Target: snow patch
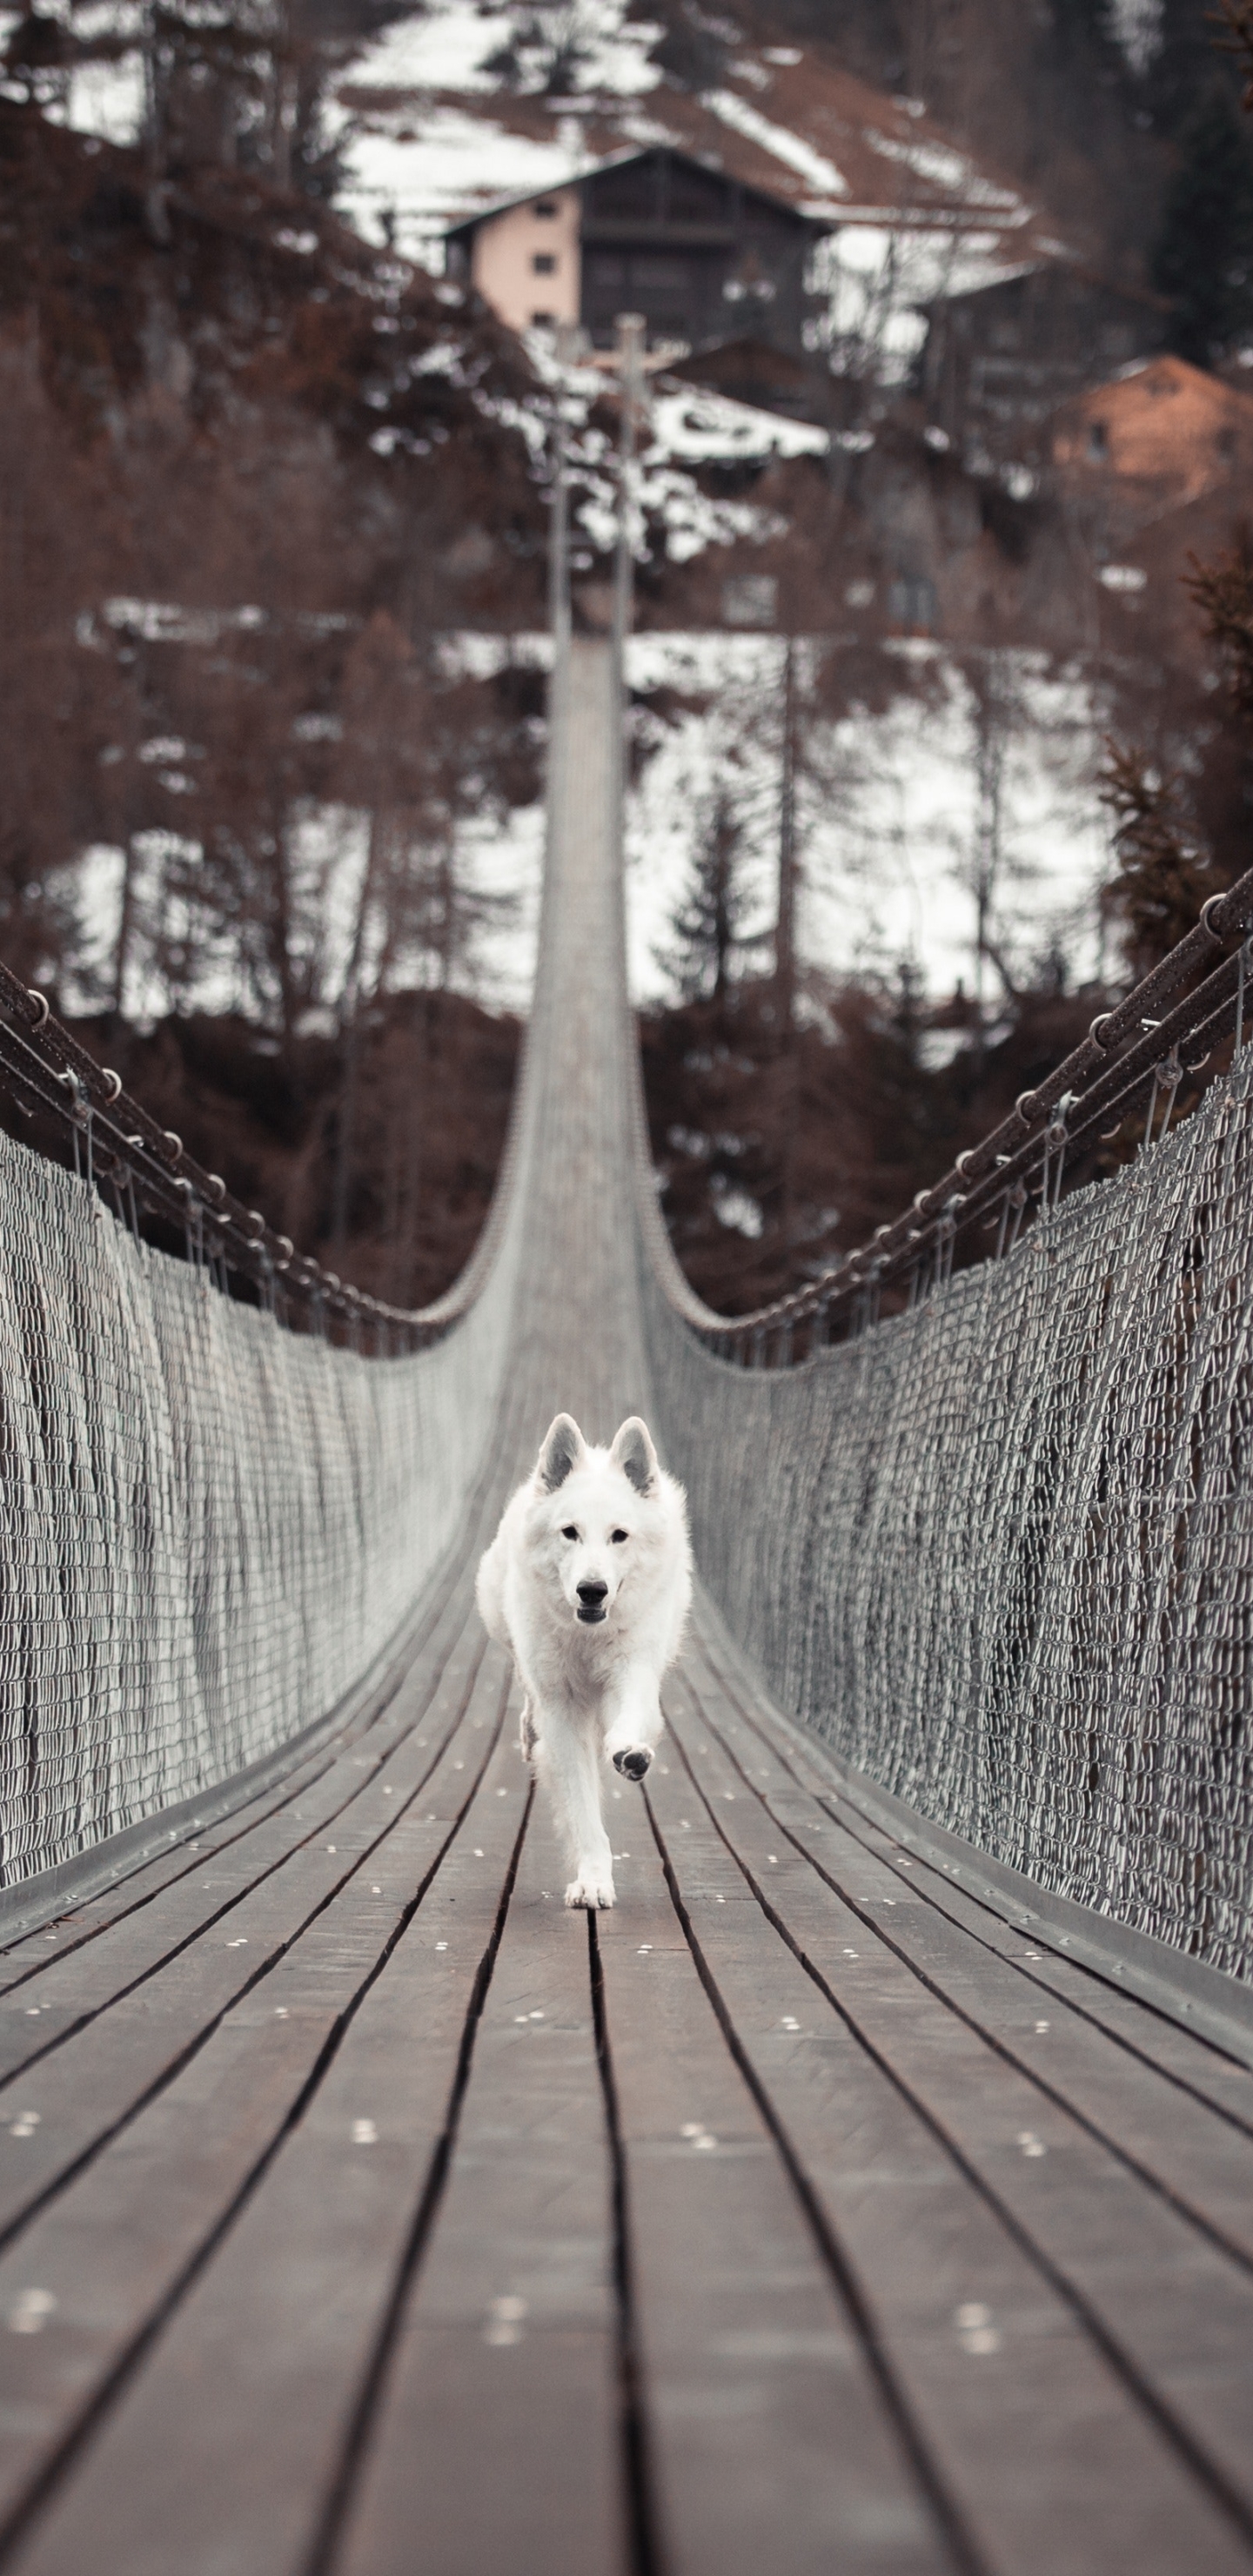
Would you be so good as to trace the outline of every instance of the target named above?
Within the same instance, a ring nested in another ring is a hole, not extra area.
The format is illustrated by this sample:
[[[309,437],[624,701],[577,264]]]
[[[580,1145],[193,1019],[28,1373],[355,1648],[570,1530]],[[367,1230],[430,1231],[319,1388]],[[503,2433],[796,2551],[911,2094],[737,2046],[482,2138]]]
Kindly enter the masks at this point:
[[[1016,214],[1024,220],[1030,211],[1015,192],[1000,189],[982,175],[970,158],[953,147],[924,138],[895,139],[873,129],[866,129],[866,140],[880,155],[953,196],[960,204]]]
[[[941,648],[925,657],[901,655],[903,667],[927,671],[926,690],[906,690],[885,710],[810,729],[797,800],[801,863],[800,945],[806,961],[834,972],[892,973],[902,956],[911,958],[927,991],[935,997],[974,983],[972,861],[978,838],[975,704],[968,678]],[[778,823],[783,640],[774,635],[637,634],[628,645],[628,677],[637,692],[667,686],[683,698],[708,701],[667,724],[636,711],[649,752],[630,800],[627,825],[629,958],[633,993],[643,1002],[670,992],[661,962],[715,785],[729,786],[743,824],[749,933],[765,934],[772,918]],[[1025,966],[1056,940],[1068,949],[1076,973],[1091,974],[1097,963],[1096,889],[1108,872],[1107,823],[1096,794],[1101,714],[1080,677],[1050,674],[1040,656],[1005,656],[1001,869],[994,892],[994,934],[1009,960]],[[797,667],[802,690],[813,645],[801,641]],[[984,967],[990,1000],[996,978]]]
[[[706,92],[701,103],[723,123],[759,145],[783,165],[797,171],[817,193],[829,199],[847,199],[850,193],[848,184],[837,167],[806,140],[789,129],[774,122],[729,90]]]
[[[652,438],[645,459],[679,458],[694,462],[735,459],[764,459],[772,453],[784,458],[827,452],[827,432],[816,425],[797,422],[704,389],[682,387],[677,391],[654,391],[651,416]]]
[[[444,0],[421,15],[391,28],[364,51],[352,68],[352,81],[368,87],[419,90],[491,90],[498,85],[495,76],[482,70],[484,61],[505,41],[516,23],[509,9],[480,7],[477,0]],[[578,0],[578,39],[583,57],[576,80],[579,90],[630,95],[657,86],[658,74],[647,58],[662,29],[641,19],[628,21],[625,0]]]

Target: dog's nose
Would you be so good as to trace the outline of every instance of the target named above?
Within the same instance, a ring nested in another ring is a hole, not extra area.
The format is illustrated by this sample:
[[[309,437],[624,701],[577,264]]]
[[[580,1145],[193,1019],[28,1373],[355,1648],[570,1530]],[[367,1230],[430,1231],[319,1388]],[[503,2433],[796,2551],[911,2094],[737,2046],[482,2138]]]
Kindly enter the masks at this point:
[[[608,1592],[607,1582],[596,1580],[584,1580],[576,1586],[580,1602],[587,1608],[599,1608],[606,1599]]]

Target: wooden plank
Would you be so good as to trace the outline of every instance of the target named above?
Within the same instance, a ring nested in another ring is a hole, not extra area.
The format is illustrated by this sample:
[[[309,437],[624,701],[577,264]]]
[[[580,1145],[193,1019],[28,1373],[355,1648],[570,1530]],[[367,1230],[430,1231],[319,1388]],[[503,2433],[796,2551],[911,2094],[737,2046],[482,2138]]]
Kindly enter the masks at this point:
[[[780,1785],[754,1763],[752,1777],[698,1687],[692,1705],[699,1727],[733,1767],[714,1794],[725,1801],[728,1780],[762,1803],[774,1842],[781,1832],[810,1859],[866,1925],[874,1914],[905,1960],[1009,2060],[1225,2244],[1253,2268],[1253,2132],[1145,2058],[1118,2045],[1092,2018],[1073,2012],[1059,1992],[1043,2003],[1034,1974],[1040,1945],[1017,1931],[1014,1950],[975,1937],[940,1904],[907,1855],[888,1855],[848,1831],[840,1814],[806,1796],[786,1777]],[[812,1836],[815,1813],[828,1820],[820,1849]]]
[[[424,1870],[433,1862],[483,1757],[471,1744],[500,1714],[500,1665],[496,1661],[460,1723],[468,1672],[456,1668],[440,1718],[452,1738],[434,1772],[424,1770],[441,1735],[435,1725],[392,1754],[341,1809],[334,1840],[297,1844],[285,1868],[270,1874],[222,1919],[139,1986],[8,2087],[0,2136],[0,2217],[7,2237],[131,2115],[147,2094],[161,2088],[236,2002],[298,1949],[306,1984],[342,2004],[391,1933]]]
[[[1253,2132],[1253,2066],[1068,1954],[1065,1934],[1052,1938],[1035,1927],[1026,1941],[1022,1925],[997,1907],[990,1896],[963,1885],[956,1874],[929,1863],[922,1853],[908,1852],[851,1797],[824,1758],[822,1742],[780,1715],[725,1635],[715,1633],[715,1622],[706,1603],[700,1621],[701,1652],[730,1711],[722,1732],[752,1773],[789,1781],[812,1794],[854,1839],[880,1854],[886,1865],[910,1874],[928,1899],[975,1937],[1022,1966],[1028,1949],[1038,1951],[1031,1976],[1045,1994],[1063,1997],[1109,2036],[1244,2128]]]
[[[273,2054],[278,2006],[286,2017],[282,2049],[295,2029],[314,2088],[229,2227],[204,2260],[73,2466],[34,2521],[16,2563],[41,2569],[171,2569],[187,2576],[269,2576],[305,2565],[448,2118],[466,2022],[526,1805],[512,1755],[499,1753],[414,1919],[365,1992],[325,2066],[317,2062],[332,2016],[323,1961],[309,1977],[299,1944],[233,2014],[229,2028],[68,2206],[47,2247],[61,2304],[37,2348],[51,2405],[86,2365],[97,2375],[134,2332],[131,2262],[138,2254],[149,2301],[169,2282],[171,2217],[192,2233],[180,2201],[200,2169],[209,2192],[220,2193],[226,2171],[216,2153],[197,2155],[190,2129],[239,2095],[245,2062],[261,2073]],[[506,1799],[494,1792],[512,1768]]]
[[[626,2173],[635,2321],[664,2562],[675,2576],[827,2576],[827,2571],[931,2570],[953,2566],[947,2538],[857,2326],[816,2243],[777,2148],[699,1984],[642,1812],[631,1825],[631,1847],[646,1859],[626,1902],[596,1924],[608,2040]]]
[[[623,2481],[610,2151],[594,2040],[586,1920],[560,1903],[565,1874],[547,1816],[537,1807],[480,2026],[446,2192],[413,2296],[406,2300],[378,2407],[365,2433],[335,2568],[341,2576],[455,2576],[585,2576],[589,2568],[627,2576],[630,2514]]]
[[[196,1828],[169,1851],[140,1865],[133,1873],[16,1941],[0,1957],[0,1994],[11,1994],[16,1987],[43,1972],[52,1954],[64,1959],[184,1876],[194,1875],[197,1862],[210,1852],[224,1851],[258,1823],[280,1813],[325,1773],[336,1755],[332,1748],[229,1816]]]
[[[216,2182],[207,2202],[196,2175],[219,2151],[202,2138],[203,2102],[223,2083],[227,2131],[235,2121],[232,2083],[248,2076],[238,2043],[241,2018],[250,2030],[252,2088],[257,2108],[251,2130],[245,2119],[227,2198],[273,2138],[264,2106],[275,2060],[285,2066],[299,2032],[304,2055],[295,2061],[294,2094],[282,2096],[284,2117],[315,2066],[318,2052],[396,1930],[448,1832],[464,1792],[448,1761],[438,1777],[390,1830],[384,1847],[351,1880],[279,1960],[280,1980],[299,1967],[299,1993],[279,2011],[271,1978],[256,1986],[192,2059],[16,2240],[0,2263],[0,2315],[19,2309],[24,2287],[47,2272],[54,2288],[65,2272],[76,2287],[96,2268],[122,2261],[124,2330],[111,2315],[109,2353],[75,2345],[70,2377],[76,2388],[116,2363],[118,2342],[133,2338],[222,2214]],[[31,2351],[0,2342],[0,2368],[16,2366],[27,2398],[0,2437],[0,2517],[11,2510],[60,2432],[38,2420],[29,2400]],[[75,2119],[89,2142],[97,2135],[102,2103],[72,2072],[59,2120],[54,2102],[32,2135],[6,2136],[1,2143],[18,2162],[49,2139],[62,2169],[73,2152]],[[131,2261],[115,2176],[147,2173],[147,2195],[131,2209],[130,2233],[143,2244],[152,2208],[165,2208],[155,2280],[144,2261]],[[486,1711],[499,1706],[500,1665],[480,1685]],[[115,2041],[116,2060],[134,2083],[146,2068]],[[55,2351],[64,2351],[72,2310],[63,2299]],[[158,2045],[173,2016],[169,2009],[150,2034]]]
[[[406,1731],[429,1694],[431,1671],[440,1669],[465,1621],[466,1586],[444,1590],[414,1635],[407,1667],[397,1670],[363,1714],[320,1743],[280,1781],[265,1786],[229,1814],[189,1825],[176,1846],[132,1867],[123,1877],[75,1905],[68,1900],[51,1922],[19,1937],[0,1951],[0,1995],[43,1967],[52,1948],[63,1958],[131,1912],[146,1905],[169,1884],[195,1872],[196,1860],[233,1846],[257,1824],[296,1805],[345,1753],[359,1763],[375,1757],[351,1751],[367,1742],[381,1748],[391,1732]]]
[[[226,1852],[201,1853],[195,1865],[149,1905],[132,1911],[75,1957],[50,1959],[37,1982],[21,1987],[0,2008],[0,2088],[20,2078],[25,2092],[42,2066],[51,2073],[56,2057],[72,2040],[77,2058],[103,2015],[106,2022],[126,1998],[137,2003],[142,2017],[146,1984],[183,1957],[193,1962],[191,1974],[208,1980],[205,2019],[224,2008],[223,1973],[226,1951],[239,1971],[236,1987],[257,1968],[253,1944],[263,1921],[277,1939],[298,1929],[304,1910],[312,1911],[348,1873],[353,1859],[385,1825],[389,1814],[418,1792],[447,1735],[457,1724],[484,1640],[467,1630],[435,1692],[424,1737],[391,1729],[368,1755],[343,1755],[295,1805],[257,1825]],[[111,2044],[102,2021],[92,2065],[101,2071],[108,2066]],[[9,2223],[0,2174],[0,2227]],[[271,1904],[260,1893],[277,1873]]]
[[[1230,2569],[1247,2562],[1247,2547],[1219,2506],[1172,2453],[1059,2287],[1042,2268],[1015,2211],[998,2206],[960,2140],[960,2098],[987,2070],[972,2071],[962,2027],[937,1998],[923,1997],[924,2011],[902,2012],[900,1964],[850,1916],[832,1970],[848,2008],[837,2014],[783,1940],[764,1942],[762,1909],[706,1816],[693,1783],[671,1766],[648,1790],[672,1866],[747,2062],[783,2128],[856,2278],[913,2410],[990,2565],[1089,2576],[1124,2568],[1176,2576],[1180,2566]],[[810,1889],[835,1905],[801,1857],[768,1843],[760,1856],[779,1913]],[[950,2069],[958,2101],[947,2124],[926,2115],[922,2099]],[[1017,2145],[1017,2121],[998,2142],[1016,2180],[1039,2173]],[[750,1804],[722,1801],[738,1835]],[[712,1750],[700,1765],[702,1780],[720,1785]],[[909,2069],[903,2085],[892,2051]]]

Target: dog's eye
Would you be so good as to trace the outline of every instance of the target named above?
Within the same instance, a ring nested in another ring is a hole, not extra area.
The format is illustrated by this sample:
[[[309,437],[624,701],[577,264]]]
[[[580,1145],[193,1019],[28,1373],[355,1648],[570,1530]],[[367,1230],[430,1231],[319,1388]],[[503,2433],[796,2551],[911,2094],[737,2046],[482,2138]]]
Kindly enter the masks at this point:
[[[625,1543],[628,1537],[628,1533],[624,1530],[620,1529],[615,1529],[611,1534],[611,1541],[615,1544]]]
[[[578,1537],[578,1532],[576,1527],[572,1525],[564,1527],[561,1534],[566,1540],[575,1541]]]

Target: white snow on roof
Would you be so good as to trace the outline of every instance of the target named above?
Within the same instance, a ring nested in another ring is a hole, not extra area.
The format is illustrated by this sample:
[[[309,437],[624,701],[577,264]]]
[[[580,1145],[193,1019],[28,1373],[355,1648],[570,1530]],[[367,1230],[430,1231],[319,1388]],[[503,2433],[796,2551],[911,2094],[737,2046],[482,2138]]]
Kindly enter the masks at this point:
[[[827,300],[826,314],[813,332],[817,344],[859,353],[858,367],[869,366],[893,383],[904,380],[923,341],[925,309],[936,301],[992,285],[1020,272],[1005,263],[998,234],[920,226],[905,233],[882,224],[844,225],[816,248],[810,263],[809,285]]]
[[[935,186],[945,190],[962,203],[1006,213],[1029,213],[1015,192],[1000,189],[980,173],[970,158],[953,147],[918,137],[898,140],[868,128],[865,139],[879,154]]]
[[[581,165],[564,132],[539,140],[507,131],[488,115],[475,116],[468,109],[435,106],[415,112],[400,135],[377,122],[353,135],[345,154],[346,178],[340,202],[347,220],[369,237],[376,237],[384,211],[395,214],[397,247],[438,270],[443,265],[442,236],[448,225],[482,206],[566,183]]]
[[[773,452],[782,457],[826,453],[829,442],[824,428],[789,419],[709,390],[680,384],[675,390],[654,389],[651,406],[651,440],[646,460],[663,456],[692,461],[765,458]]]
[[[669,146],[690,152],[690,145],[684,137],[652,115],[639,111],[630,111],[617,119],[619,130],[627,141],[643,149],[659,146]]]
[[[765,117],[761,112],[729,90],[705,92],[702,104],[722,122],[772,154],[774,158],[803,177],[819,194],[827,198],[849,198],[849,186],[836,166],[801,136]]]

